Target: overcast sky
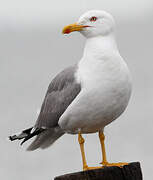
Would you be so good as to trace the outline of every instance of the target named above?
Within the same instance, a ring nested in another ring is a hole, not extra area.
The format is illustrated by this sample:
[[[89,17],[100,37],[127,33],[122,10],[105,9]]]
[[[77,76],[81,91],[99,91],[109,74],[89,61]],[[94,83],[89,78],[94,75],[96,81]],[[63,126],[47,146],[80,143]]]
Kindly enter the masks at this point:
[[[70,18],[75,18],[79,15],[86,11],[90,9],[103,9],[109,12],[110,12],[121,19],[126,20],[126,19],[130,20],[134,20],[141,21],[141,17],[142,19],[145,15],[149,16],[152,12],[153,2],[152,0],[130,0],[126,1],[118,0],[114,1],[110,0],[103,0],[105,1],[97,0],[79,0],[75,1],[67,0],[62,1],[60,0],[53,1],[47,0],[44,1],[40,0],[21,0],[23,1],[17,0],[12,0],[14,1],[8,0],[1,0],[0,3],[0,19],[2,20],[6,20],[9,22],[11,21],[15,23],[15,22],[24,24],[25,23],[40,23],[45,22],[53,24],[54,23],[58,24],[59,21],[63,21],[63,19],[67,18],[72,19]]]

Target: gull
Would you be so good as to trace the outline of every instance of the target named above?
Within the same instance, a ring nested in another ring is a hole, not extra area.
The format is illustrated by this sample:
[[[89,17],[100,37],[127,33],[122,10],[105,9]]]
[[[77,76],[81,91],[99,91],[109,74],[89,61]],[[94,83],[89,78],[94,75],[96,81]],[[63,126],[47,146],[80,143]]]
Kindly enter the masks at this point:
[[[94,133],[98,132],[102,153],[102,161],[100,167],[107,166],[122,166],[128,163],[109,163],[106,157],[104,128],[119,117],[123,113],[127,106],[130,98],[132,88],[131,75],[126,63],[121,56],[118,49],[115,37],[115,22],[113,16],[106,12],[99,10],[90,10],[81,16],[77,22],[64,27],[63,34],[68,34],[74,31],[80,32],[86,39],[83,55],[80,61],[76,64],[65,69],[52,80],[49,86],[37,120],[34,126],[21,132],[19,135],[10,136],[10,140],[23,139],[22,144],[26,141],[34,136],[36,136],[34,140],[28,148],[27,150],[32,151],[39,148],[46,148],[53,144],[56,140],[66,133],[71,134],[78,134],[78,141],[80,145],[83,166],[83,170],[95,169],[99,167],[89,167],[86,160],[84,148],[84,143],[85,141],[82,134]]]

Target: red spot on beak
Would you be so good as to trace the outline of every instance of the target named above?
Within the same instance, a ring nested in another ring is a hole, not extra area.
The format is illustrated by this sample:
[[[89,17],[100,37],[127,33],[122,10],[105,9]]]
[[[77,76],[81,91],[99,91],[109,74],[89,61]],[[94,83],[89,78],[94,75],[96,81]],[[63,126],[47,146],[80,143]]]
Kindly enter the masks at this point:
[[[71,32],[70,29],[66,29],[64,33],[67,34],[69,34]]]

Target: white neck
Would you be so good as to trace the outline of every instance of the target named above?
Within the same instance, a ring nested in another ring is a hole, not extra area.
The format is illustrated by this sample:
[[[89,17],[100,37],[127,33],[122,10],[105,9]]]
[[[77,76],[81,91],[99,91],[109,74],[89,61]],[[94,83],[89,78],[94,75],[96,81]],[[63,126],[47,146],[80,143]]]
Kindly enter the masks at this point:
[[[107,36],[99,36],[95,37],[87,38],[84,51],[84,56],[96,56],[101,54],[102,55],[106,54],[108,51],[110,54],[110,51],[118,51],[118,50],[115,38],[113,34],[111,34]]]

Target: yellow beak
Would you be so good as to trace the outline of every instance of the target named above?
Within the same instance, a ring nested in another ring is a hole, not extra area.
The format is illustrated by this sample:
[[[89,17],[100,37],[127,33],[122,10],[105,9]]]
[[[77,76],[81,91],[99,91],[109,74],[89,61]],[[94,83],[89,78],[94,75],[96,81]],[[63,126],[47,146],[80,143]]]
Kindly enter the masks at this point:
[[[68,34],[74,31],[81,31],[85,28],[90,26],[84,25],[79,25],[76,23],[73,24],[71,24],[69,25],[64,27],[62,33],[64,34]]]

